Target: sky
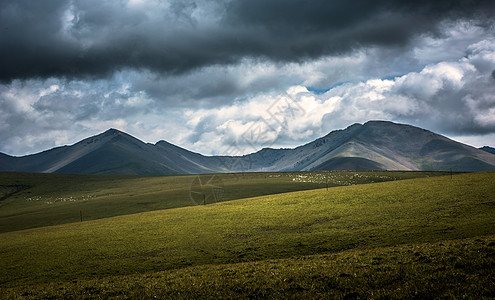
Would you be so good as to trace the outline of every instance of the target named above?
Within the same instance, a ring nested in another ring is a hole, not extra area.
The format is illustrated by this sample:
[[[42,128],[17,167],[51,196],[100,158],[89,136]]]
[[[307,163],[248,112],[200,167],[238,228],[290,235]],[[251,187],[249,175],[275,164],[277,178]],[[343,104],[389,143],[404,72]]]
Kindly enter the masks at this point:
[[[122,130],[146,142],[166,141],[205,155],[239,155],[254,152],[264,147],[281,148],[298,146],[325,135],[332,131],[370,120],[385,120],[418,126],[474,146],[495,146],[495,42],[495,1],[453,0],[424,1],[358,0],[248,0],[43,0],[0,0],[0,152],[19,156],[73,143],[111,128]]]

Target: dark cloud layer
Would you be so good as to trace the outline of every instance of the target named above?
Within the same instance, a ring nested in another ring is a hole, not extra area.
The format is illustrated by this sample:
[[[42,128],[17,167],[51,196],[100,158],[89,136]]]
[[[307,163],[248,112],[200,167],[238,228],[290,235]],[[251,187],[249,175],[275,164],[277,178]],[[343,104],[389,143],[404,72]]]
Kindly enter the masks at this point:
[[[162,73],[181,73],[211,65],[236,63],[245,58],[259,58],[282,62],[298,62],[327,55],[334,55],[369,46],[400,46],[408,43],[410,39],[420,34],[439,34],[436,26],[447,19],[474,18],[479,22],[485,21],[495,9],[495,3],[489,0],[473,1],[367,1],[363,0],[347,1],[258,0],[244,1],[170,1],[167,5],[141,6],[119,1],[76,0],[72,1],[51,0],[46,1],[13,0],[0,2],[0,80],[8,82],[14,79],[57,77],[79,78],[90,77],[105,77],[119,70],[132,69],[144,69]]]

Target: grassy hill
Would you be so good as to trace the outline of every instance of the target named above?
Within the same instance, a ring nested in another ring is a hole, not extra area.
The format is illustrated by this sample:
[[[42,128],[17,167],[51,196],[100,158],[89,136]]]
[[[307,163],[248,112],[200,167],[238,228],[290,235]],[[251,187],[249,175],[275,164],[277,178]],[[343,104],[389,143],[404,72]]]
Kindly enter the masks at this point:
[[[394,296],[417,297],[431,295],[460,297],[466,294],[477,298],[494,296],[493,274],[495,247],[495,173],[473,173],[448,176],[319,189],[264,196],[206,205],[162,210],[77,223],[10,232],[0,234],[0,288],[4,298],[19,296],[36,298],[49,297],[134,297],[138,295],[183,298],[202,295],[214,298],[235,296],[254,297],[284,297],[297,295],[315,298],[332,295],[352,297]]]
[[[325,298],[348,299],[371,298],[377,299],[412,298],[420,299],[443,298],[479,298],[492,299],[495,295],[493,278],[495,243],[495,235],[455,240],[450,240],[433,243],[409,244],[361,250],[348,250],[334,253],[228,264],[210,264],[157,272],[140,273],[118,276],[111,276],[99,279],[74,280],[0,289],[0,295],[7,299],[106,299],[110,298],[125,299],[237,299],[241,298],[300,299],[318,299]]]
[[[336,186],[442,175],[446,173],[430,172],[332,172],[308,173],[258,173],[175,176],[121,176],[45,174],[0,172],[0,232],[4,232],[53,225],[90,220],[135,213],[195,205],[223,201],[294,191]],[[215,195],[214,191],[221,192]]]

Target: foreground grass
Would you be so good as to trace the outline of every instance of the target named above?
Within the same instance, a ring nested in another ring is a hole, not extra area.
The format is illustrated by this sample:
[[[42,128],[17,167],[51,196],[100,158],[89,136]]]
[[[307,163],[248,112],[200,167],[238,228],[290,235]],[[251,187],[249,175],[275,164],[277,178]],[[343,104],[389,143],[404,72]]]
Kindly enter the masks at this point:
[[[323,172],[222,174],[194,176],[114,176],[16,173],[0,172],[0,233],[17,230],[76,222],[82,220],[92,220],[121,215],[202,204],[204,199],[207,204],[250,197],[318,188],[357,184],[443,175],[439,172]],[[217,186],[221,193],[213,195],[213,185]]]
[[[495,235],[423,244],[410,244],[366,250],[349,250],[332,254],[300,256],[289,259],[282,259],[232,264],[195,266],[176,270],[121,276],[112,276],[100,279],[88,280],[77,280],[11,288],[0,290],[0,297],[7,299],[48,299],[52,298],[99,299],[113,298],[130,299],[149,299],[162,298],[184,299],[199,298],[203,299],[242,298],[289,298],[306,299],[339,298],[355,299],[362,298],[495,298]]]
[[[164,210],[63,225],[0,234],[0,287],[4,288],[25,285],[74,280],[88,280],[118,275],[142,274],[205,265],[215,265],[289,258],[326,253],[335,253],[352,249],[361,250],[415,243],[427,243],[495,234],[495,173],[474,173],[461,175],[409,180],[296,192],[245,199],[208,205]]]

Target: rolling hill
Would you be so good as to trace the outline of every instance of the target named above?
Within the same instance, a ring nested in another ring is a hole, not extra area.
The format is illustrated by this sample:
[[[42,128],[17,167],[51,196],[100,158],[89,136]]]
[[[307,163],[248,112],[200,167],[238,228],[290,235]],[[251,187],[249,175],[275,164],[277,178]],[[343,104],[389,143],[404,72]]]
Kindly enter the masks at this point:
[[[83,140],[73,145],[59,147],[36,154],[19,157],[15,157],[0,153],[0,171],[9,171],[78,174],[121,174],[160,175],[196,174],[235,172],[341,170],[442,170],[465,171],[488,171],[495,170],[495,155],[490,153],[452,140],[444,136],[413,126],[383,121],[370,121],[364,124],[354,124],[345,129],[333,131],[327,135],[307,144],[291,149],[277,149],[265,148],[255,153],[242,156],[206,156],[192,152],[164,141],[160,141],[155,144],[145,143],[121,131],[110,129],[103,133]]]
[[[304,299],[417,299],[444,298],[493,299],[495,288],[493,282],[495,266],[495,201],[495,172],[473,173],[317,189],[239,199],[232,201],[160,210],[73,223],[0,233],[0,299],[250,299],[256,298],[283,299],[291,298]],[[33,177],[91,177],[96,181],[114,176],[82,176],[34,173]],[[190,177],[186,176],[152,176],[151,180],[165,180],[169,177]],[[64,210],[78,213],[70,203]],[[112,187],[101,192],[112,192]]]

